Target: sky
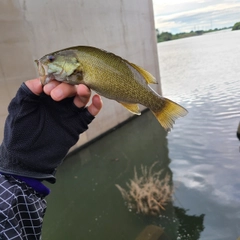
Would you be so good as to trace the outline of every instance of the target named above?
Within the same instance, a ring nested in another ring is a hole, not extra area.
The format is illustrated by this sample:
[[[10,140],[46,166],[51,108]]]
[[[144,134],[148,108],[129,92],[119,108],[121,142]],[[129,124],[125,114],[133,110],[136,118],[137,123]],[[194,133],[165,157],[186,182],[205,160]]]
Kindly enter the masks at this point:
[[[169,32],[173,33],[186,32],[200,30],[206,30],[233,26],[236,22],[240,22],[240,0],[166,0],[153,0],[154,13],[155,19],[155,26],[160,32]]]

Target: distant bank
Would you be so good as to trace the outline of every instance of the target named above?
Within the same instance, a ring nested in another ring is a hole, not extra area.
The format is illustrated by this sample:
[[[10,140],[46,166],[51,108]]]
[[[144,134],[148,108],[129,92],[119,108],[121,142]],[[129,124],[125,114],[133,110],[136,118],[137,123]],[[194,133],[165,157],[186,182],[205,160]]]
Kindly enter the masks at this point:
[[[240,22],[236,22],[238,23],[235,23],[232,29],[233,30],[240,30]]]
[[[218,28],[206,30],[199,30],[195,31],[185,32],[174,34],[173,34],[169,32],[164,32],[160,33],[158,29],[156,29],[157,42],[161,42],[173,40],[184,38],[188,37],[197,36],[207,33],[219,31],[229,29],[236,30],[240,30],[240,22],[238,22],[233,25],[235,26],[220,28],[218,30]]]

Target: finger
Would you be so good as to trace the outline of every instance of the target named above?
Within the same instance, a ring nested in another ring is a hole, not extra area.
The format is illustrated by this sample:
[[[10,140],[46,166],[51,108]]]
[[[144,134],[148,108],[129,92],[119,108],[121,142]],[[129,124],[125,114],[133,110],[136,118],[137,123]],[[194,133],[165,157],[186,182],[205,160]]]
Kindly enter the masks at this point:
[[[43,90],[42,85],[39,79],[37,78],[35,79],[29,80],[25,82],[26,86],[36,95],[40,95]]]
[[[91,90],[86,86],[82,84],[81,84],[77,86],[77,94],[75,98],[74,99],[74,104],[79,108],[84,107],[88,102],[90,98],[91,94]]]
[[[96,116],[99,112],[101,109],[103,104],[100,96],[98,95],[94,95],[92,99],[92,104],[88,107],[88,111],[92,114],[90,115]]]
[[[59,81],[53,80],[48,83],[43,87],[43,92],[44,90],[45,94],[50,95],[52,90],[56,87],[61,84]]]
[[[75,96],[77,92],[76,88],[77,87],[66,83],[61,83],[56,86],[50,91],[50,96],[51,96],[53,100],[58,101],[65,99],[63,98],[71,97]]]

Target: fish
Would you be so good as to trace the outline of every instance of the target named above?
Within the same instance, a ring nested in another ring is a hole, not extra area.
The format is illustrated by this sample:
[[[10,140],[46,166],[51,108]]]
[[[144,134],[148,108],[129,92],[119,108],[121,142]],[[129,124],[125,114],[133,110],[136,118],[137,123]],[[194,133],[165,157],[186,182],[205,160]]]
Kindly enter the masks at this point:
[[[185,108],[169,99],[165,98],[152,89],[148,84],[158,84],[154,76],[146,70],[139,66],[126,60],[119,56],[111,52],[91,46],[76,46],[53,52],[48,54],[35,61],[37,65],[40,80],[43,86],[53,80],[68,83],[74,85],[83,84],[102,96],[116,101],[122,105],[133,114],[140,115],[141,113],[138,103],[150,109],[153,113],[159,122],[166,131],[170,131],[177,118],[185,116],[188,112]]]

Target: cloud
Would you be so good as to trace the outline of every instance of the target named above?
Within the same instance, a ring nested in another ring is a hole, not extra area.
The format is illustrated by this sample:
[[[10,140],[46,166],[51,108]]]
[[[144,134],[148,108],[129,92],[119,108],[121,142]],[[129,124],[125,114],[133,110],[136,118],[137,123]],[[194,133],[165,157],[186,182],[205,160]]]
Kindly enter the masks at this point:
[[[153,0],[155,17],[155,23],[156,27],[161,31],[180,32],[201,29],[219,28],[232,26],[236,22],[240,20],[240,1],[211,0],[206,1],[204,0],[180,0],[178,1],[174,0],[170,0],[167,2],[163,2],[159,0]]]

